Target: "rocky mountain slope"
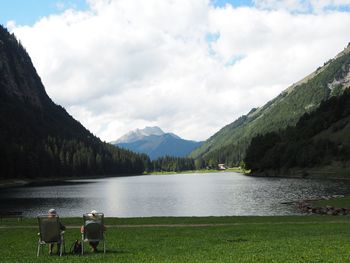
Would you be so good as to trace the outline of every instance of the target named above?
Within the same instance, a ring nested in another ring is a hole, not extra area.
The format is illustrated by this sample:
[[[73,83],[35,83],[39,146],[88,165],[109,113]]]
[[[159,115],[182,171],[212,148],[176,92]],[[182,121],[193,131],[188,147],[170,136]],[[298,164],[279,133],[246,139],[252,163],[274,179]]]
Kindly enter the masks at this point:
[[[38,177],[47,178],[65,176],[78,176],[82,175],[140,173],[144,171],[144,163],[147,162],[147,157],[114,147],[102,142],[68,114],[61,106],[55,104],[49,97],[26,51],[18,40],[4,28],[0,25],[0,153],[0,179]]]
[[[288,88],[275,98],[267,103],[261,108],[251,110],[248,114],[241,117],[232,123],[224,127],[210,138],[200,147],[192,152],[190,156],[198,159],[202,159],[204,165],[211,165],[220,162],[224,162],[229,165],[236,165],[241,162],[245,156],[247,148],[254,136],[280,130],[288,126],[294,126],[304,113],[313,111],[319,106],[321,102],[335,96],[342,94],[345,89],[350,86],[350,45],[334,58],[330,60],[307,77]]]

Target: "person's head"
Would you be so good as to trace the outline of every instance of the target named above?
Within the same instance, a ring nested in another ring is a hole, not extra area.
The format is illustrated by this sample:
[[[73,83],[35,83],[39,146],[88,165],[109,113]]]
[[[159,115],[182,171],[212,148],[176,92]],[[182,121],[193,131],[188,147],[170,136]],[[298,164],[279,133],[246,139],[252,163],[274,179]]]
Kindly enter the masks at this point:
[[[97,211],[96,210],[92,210],[89,214],[88,212],[88,216],[92,219],[95,220],[99,219],[99,215]]]
[[[94,217],[99,213],[95,210],[92,210],[89,214],[90,216]]]
[[[48,217],[56,217],[57,215],[57,211],[53,208],[49,210],[48,211]]]

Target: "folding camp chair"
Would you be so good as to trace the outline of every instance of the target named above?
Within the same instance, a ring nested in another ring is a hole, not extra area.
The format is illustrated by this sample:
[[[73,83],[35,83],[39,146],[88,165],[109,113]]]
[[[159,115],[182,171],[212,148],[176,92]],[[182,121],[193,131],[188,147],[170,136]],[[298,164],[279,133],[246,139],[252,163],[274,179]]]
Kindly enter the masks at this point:
[[[37,254],[37,258],[40,254],[41,247],[42,245],[51,244],[58,244],[59,248],[59,253],[61,257],[62,255],[65,244],[64,243],[64,231],[61,230],[58,216],[54,217],[42,216],[38,216],[39,231],[38,236],[39,236]]]
[[[102,241],[103,243],[103,247],[104,253],[106,252],[106,248],[104,232],[104,214],[102,213],[97,213],[93,214],[89,213],[90,214],[84,214],[83,217],[83,223],[82,244],[82,256],[84,252],[84,242],[98,242]]]

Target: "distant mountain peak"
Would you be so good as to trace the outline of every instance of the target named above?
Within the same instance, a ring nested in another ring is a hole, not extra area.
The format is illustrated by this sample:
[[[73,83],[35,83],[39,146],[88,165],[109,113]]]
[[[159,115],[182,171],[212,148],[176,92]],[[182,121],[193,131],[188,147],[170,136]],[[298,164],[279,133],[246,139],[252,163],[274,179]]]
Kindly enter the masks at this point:
[[[151,126],[147,126],[143,129],[137,129],[138,132],[139,130],[139,132],[148,136],[151,135],[163,135],[164,133],[164,131],[160,128],[157,126],[149,127]]]
[[[137,141],[142,139],[145,137],[153,135],[157,135],[158,136],[163,135],[165,134],[163,130],[157,126],[151,126],[153,127],[147,126],[145,128],[141,129],[137,129],[129,132],[124,135],[115,141],[111,142],[112,144],[125,143],[129,143]]]
[[[111,143],[111,144],[136,152],[148,154],[151,159],[155,159],[166,155],[170,156],[181,157],[187,156],[189,153],[202,144],[202,142],[199,142],[182,139],[182,138],[173,133],[166,133],[156,126],[152,127],[146,127],[143,129],[138,129],[129,132],[121,137],[117,140]]]

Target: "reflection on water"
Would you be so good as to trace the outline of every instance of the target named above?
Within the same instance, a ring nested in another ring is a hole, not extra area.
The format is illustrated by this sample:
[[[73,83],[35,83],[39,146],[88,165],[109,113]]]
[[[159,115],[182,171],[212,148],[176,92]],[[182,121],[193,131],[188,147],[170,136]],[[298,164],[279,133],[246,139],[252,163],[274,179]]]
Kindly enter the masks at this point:
[[[94,209],[103,212],[108,216],[127,217],[150,216],[214,216],[237,215],[284,215],[301,213],[292,205],[281,204],[285,202],[313,198],[325,195],[332,195],[339,194],[350,195],[350,182],[343,181],[295,179],[271,178],[254,178],[235,173],[211,173],[209,174],[188,174],[153,176],[139,176],[123,177],[89,180],[75,180],[68,184],[0,189],[0,210],[12,210],[23,211],[26,216],[34,216],[45,212],[50,208],[54,207],[58,210],[61,216],[79,216]]]

